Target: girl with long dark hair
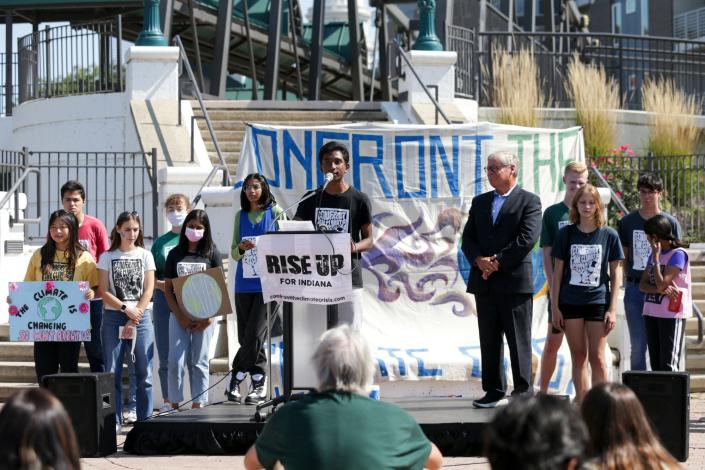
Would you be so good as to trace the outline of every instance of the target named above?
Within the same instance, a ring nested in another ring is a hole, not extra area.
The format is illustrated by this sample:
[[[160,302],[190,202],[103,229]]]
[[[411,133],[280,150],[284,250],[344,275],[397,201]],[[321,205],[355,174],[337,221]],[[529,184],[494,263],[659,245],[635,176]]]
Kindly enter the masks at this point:
[[[252,173],[244,179],[240,195],[241,209],[235,216],[231,255],[237,263],[235,289],[235,301],[239,349],[233,359],[230,384],[226,394],[229,401],[240,403],[242,399],[240,385],[249,373],[251,382],[249,392],[245,399],[245,404],[257,404],[266,398],[266,369],[267,360],[264,348],[266,332],[266,306],[263,301],[260,279],[256,269],[257,254],[256,245],[256,237],[266,233],[274,228],[274,221],[285,218],[285,213],[276,203],[265,177],[257,173]]]
[[[86,292],[85,299],[90,300],[95,296],[94,290],[98,285],[98,275],[95,262],[90,254],[84,250],[78,241],[78,222],[74,215],[62,209],[51,213],[49,220],[49,229],[46,243],[31,258],[25,276],[24,281],[86,281],[90,287]],[[35,369],[38,381],[41,385],[43,376],[58,373],[78,372],[78,363],[80,348],[80,342],[62,342],[34,341],[34,348]]]
[[[122,404],[122,367],[125,351],[130,350],[130,359],[134,364],[137,383],[136,399],[137,403],[137,417],[139,421],[149,418],[152,413],[152,362],[154,351],[154,331],[151,316],[150,304],[153,292],[155,264],[151,252],[145,249],[139,215],[134,211],[120,213],[111,234],[111,245],[108,251],[102,254],[98,267],[105,309],[103,320],[102,338],[106,372],[112,372],[115,376],[115,403]],[[120,424],[120,406],[116,406],[116,423]]]
[[[80,454],[78,444],[70,418],[59,400],[45,389],[28,389],[17,392],[9,399],[0,412],[0,452],[1,458],[0,469],[23,469],[80,470]]]
[[[194,321],[185,314],[178,303],[173,288],[173,279],[223,265],[222,257],[213,242],[208,214],[203,210],[195,209],[188,213],[182,225],[177,247],[170,251],[166,261],[164,275],[165,284],[164,293],[171,312],[169,332],[168,395],[174,409],[178,408],[180,402],[184,399],[183,390],[184,366],[188,365],[192,404],[192,408],[200,408],[208,401],[209,373],[209,351],[213,333],[212,318],[198,321]]]
[[[651,254],[640,282],[640,289],[645,295],[643,312],[647,336],[648,351],[652,371],[676,371],[680,369],[680,359],[683,345],[686,319],[692,315],[691,275],[688,254],[685,249],[690,245],[674,237],[669,219],[662,215],[656,215],[645,222],[644,229],[651,247]]]
[[[589,452],[593,462],[599,469],[620,470],[664,470],[681,468],[676,461],[660,443],[651,426],[639,399],[629,387],[616,383],[603,383],[595,386],[587,393],[581,407],[582,416],[587,426],[589,435]]]

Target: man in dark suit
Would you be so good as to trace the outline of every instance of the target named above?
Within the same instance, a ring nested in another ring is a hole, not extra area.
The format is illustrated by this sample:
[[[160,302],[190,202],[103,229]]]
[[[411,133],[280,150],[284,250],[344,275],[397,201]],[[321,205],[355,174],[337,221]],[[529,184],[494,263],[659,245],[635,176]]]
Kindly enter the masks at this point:
[[[482,375],[482,385],[486,395],[472,403],[477,408],[491,408],[503,403],[506,392],[506,382],[503,364],[503,333],[509,346],[514,385],[513,395],[532,392],[531,379],[531,333],[533,284],[531,251],[539,238],[541,222],[541,205],[539,197],[516,186],[519,161],[516,156],[507,152],[496,152],[489,156],[486,169],[489,182],[495,190],[479,195],[473,199],[462,239],[462,249],[471,266],[467,292],[475,295],[480,340]]]

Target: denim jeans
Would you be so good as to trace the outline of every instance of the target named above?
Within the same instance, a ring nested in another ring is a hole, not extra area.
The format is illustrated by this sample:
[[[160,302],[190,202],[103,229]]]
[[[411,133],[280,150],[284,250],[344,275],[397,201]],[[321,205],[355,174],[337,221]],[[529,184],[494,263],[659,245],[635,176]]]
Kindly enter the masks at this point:
[[[645,322],[643,316],[644,294],[639,288],[639,284],[632,282],[626,282],[625,287],[624,304],[630,339],[631,347],[630,359],[631,365],[631,370],[640,371],[646,370],[647,335],[646,336]]]
[[[138,420],[144,420],[150,417],[153,409],[152,390],[152,363],[154,351],[154,332],[151,317],[151,310],[147,309],[137,327],[135,350],[135,361],[137,413]],[[115,403],[120,405],[116,406],[116,422],[120,423],[120,415],[122,400],[122,365],[125,354],[130,355],[132,340],[120,340],[118,334],[120,326],[124,326],[128,320],[127,316],[119,311],[106,309],[104,313],[102,331],[102,339],[106,371],[115,373]],[[133,360],[128,356],[128,360]]]
[[[172,403],[178,403],[183,401],[183,390],[184,366],[188,365],[191,395],[194,403],[204,404],[208,402],[208,392],[202,393],[209,388],[209,350],[214,328],[213,323],[203,331],[186,331],[179,323],[175,315],[171,315],[169,327],[169,336],[170,340],[168,373],[169,377],[169,398]]]
[[[104,367],[103,352],[101,342],[101,330],[103,311],[103,299],[93,299],[90,303],[91,340],[83,342],[87,358],[89,362],[91,372],[104,372]]]
[[[165,402],[168,401],[169,394],[168,391],[168,372],[169,350],[170,339],[169,338],[169,324],[171,315],[170,310],[163,292],[155,288],[153,298],[153,305],[154,327],[156,345],[159,362],[158,372],[162,396]]]

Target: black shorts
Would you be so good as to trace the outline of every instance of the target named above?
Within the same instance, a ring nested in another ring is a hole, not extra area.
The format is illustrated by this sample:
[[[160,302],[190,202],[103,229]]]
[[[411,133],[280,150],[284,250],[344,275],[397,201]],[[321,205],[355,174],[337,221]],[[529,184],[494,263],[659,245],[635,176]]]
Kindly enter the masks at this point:
[[[594,321],[599,322],[604,321],[606,308],[606,304],[587,304],[579,305],[561,304],[559,307],[564,319],[582,319],[585,321]]]

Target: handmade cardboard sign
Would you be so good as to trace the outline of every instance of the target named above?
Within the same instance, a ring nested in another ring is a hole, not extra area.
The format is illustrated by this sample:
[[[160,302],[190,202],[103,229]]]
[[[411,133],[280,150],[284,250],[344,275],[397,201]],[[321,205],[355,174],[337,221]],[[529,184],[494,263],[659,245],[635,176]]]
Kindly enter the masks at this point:
[[[90,287],[88,282],[60,281],[39,281],[35,282],[9,282],[9,323],[10,341],[90,341],[91,337],[90,312],[90,301],[85,298],[86,293]]]
[[[172,279],[175,295],[182,312],[195,321],[203,320],[216,316],[225,315],[232,312],[227,285],[222,267],[215,267],[203,271]]]

